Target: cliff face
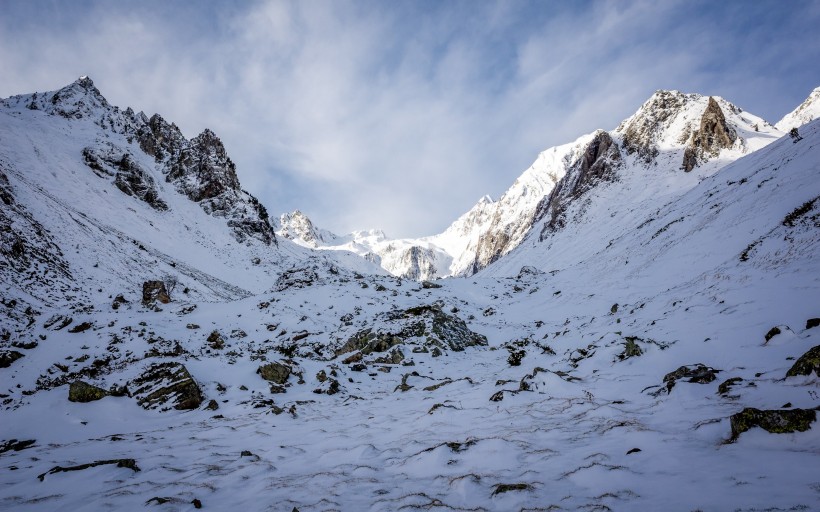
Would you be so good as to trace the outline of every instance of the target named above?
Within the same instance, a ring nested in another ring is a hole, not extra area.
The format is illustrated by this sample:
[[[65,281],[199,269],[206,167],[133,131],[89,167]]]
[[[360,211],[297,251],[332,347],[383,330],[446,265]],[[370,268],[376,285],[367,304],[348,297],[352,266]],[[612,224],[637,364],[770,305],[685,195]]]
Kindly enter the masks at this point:
[[[727,124],[725,116],[720,107],[713,97],[709,97],[708,105],[702,115],[699,128],[694,131],[684,152],[682,167],[688,173],[697,165],[699,161],[705,158],[717,156],[721,149],[731,148],[737,139],[737,135],[734,129]]]
[[[580,197],[586,192],[599,184],[617,180],[617,168],[622,165],[622,158],[620,149],[609,133],[599,130],[586,146],[580,157],[572,164],[564,177],[539,205],[535,215],[535,223],[546,218],[541,234],[542,240],[546,233],[557,230],[565,226],[566,220],[564,214],[569,204]]]

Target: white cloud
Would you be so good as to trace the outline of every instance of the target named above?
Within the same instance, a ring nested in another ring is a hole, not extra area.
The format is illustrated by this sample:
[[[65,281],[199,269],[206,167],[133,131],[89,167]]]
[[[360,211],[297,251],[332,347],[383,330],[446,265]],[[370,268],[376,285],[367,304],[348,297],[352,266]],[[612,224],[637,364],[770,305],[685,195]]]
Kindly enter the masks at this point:
[[[672,88],[741,97],[744,109],[767,108],[778,91],[783,114],[820,82],[818,74],[804,65],[820,57],[820,45],[799,28],[817,25],[819,9],[802,3],[750,27],[738,7],[699,2],[474,3],[268,1],[229,7],[222,4],[129,4],[102,2],[76,5],[78,12],[53,14],[35,1],[0,20],[0,96],[58,87],[88,73],[112,103],[158,113],[178,124],[189,137],[209,126],[224,139],[245,188],[258,195],[272,213],[300,207],[320,226],[340,231],[377,226],[396,236],[428,235],[442,229],[487,192],[498,197],[542,150],[598,128],[611,128],[637,108],[656,88]],[[783,76],[764,73],[766,66],[778,68]],[[778,29],[776,44],[765,38]],[[785,71],[801,75],[792,80]]]

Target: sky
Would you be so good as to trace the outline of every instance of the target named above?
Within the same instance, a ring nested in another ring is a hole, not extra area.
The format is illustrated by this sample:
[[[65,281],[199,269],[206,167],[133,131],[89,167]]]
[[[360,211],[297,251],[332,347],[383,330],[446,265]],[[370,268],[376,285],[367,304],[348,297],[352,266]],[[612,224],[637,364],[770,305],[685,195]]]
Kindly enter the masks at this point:
[[[612,129],[635,111],[658,88],[721,96],[773,123],[800,103],[820,84],[820,1],[774,0],[557,1],[325,0],[224,2],[220,1],[0,0],[0,97],[57,89],[87,74],[111,104],[159,114],[178,125],[189,139],[209,127],[223,140],[244,188],[258,197],[272,215],[300,209],[320,227],[342,234],[358,229],[382,228],[390,237],[415,237],[439,233],[486,194],[498,198],[542,151],[600,128]]]

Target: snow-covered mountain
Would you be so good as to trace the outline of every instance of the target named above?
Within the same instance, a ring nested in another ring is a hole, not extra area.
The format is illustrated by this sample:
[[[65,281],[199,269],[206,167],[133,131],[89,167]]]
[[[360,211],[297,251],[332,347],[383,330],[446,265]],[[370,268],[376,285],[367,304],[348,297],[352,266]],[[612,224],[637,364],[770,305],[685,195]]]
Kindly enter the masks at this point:
[[[417,239],[361,239],[332,236],[316,244],[314,234],[308,234],[304,242],[318,248],[350,250],[378,262],[393,275],[414,279],[431,279],[439,277],[472,275],[496,261],[517,247],[531,232],[533,225],[545,217],[550,217],[545,230],[553,232],[572,222],[582,222],[582,214],[591,204],[593,190],[608,183],[625,181],[644,190],[636,192],[639,196],[662,201],[691,189],[701,179],[740,157],[761,148],[784,134],[763,120],[720,98],[669,91],[658,91],[632,116],[611,131],[598,130],[567,144],[551,148],[541,153],[536,160],[496,202],[486,196],[441,234]],[[574,217],[570,220],[567,215],[571,205]],[[579,201],[587,205],[578,207]]]
[[[800,127],[801,138],[789,137],[721,99],[661,91],[615,130],[598,131],[545,153],[498,202],[485,199],[439,236],[398,243],[375,231],[336,236],[318,229],[299,212],[271,221],[238,184],[238,176],[211,132],[190,140],[176,138],[170,127],[108,105],[85,79],[61,91],[4,99],[0,112],[0,509],[18,511],[167,509],[426,510],[812,510],[817,501],[820,386],[820,119]],[[479,247],[488,263],[469,278],[420,283],[385,274],[373,261],[419,275],[475,265]]]
[[[785,115],[775,126],[782,131],[787,132],[794,128],[798,128],[803,125],[815,119],[820,118],[820,86],[813,90],[805,101],[791,112]]]
[[[57,91],[16,96],[0,101],[0,184],[5,202],[2,214],[2,254],[9,259],[0,269],[3,284],[30,304],[55,305],[72,296],[76,304],[99,299],[92,296],[100,290],[105,296],[139,292],[145,281],[159,279],[172,283],[191,300],[236,299],[265,289],[295,261],[317,258],[365,271],[377,271],[372,264],[346,253],[315,255],[286,240],[277,241],[265,208],[250,194],[241,189],[235,168],[219,138],[209,129],[189,141],[176,126],[157,115],[150,116],[110,105],[88,77],[84,77]],[[83,285],[93,281],[93,291]]]

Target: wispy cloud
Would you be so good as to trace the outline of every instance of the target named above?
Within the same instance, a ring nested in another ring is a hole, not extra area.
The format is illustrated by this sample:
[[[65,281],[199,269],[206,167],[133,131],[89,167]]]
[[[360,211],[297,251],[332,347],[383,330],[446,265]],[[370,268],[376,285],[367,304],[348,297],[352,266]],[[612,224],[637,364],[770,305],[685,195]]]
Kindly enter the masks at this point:
[[[542,150],[598,128],[612,128],[660,87],[721,95],[773,121],[797,104],[820,80],[820,69],[807,63],[820,61],[820,40],[813,35],[820,18],[818,3],[746,2],[410,2],[270,1],[229,6],[221,2],[127,4],[113,1],[59,3],[35,0],[8,5],[0,24],[0,96],[58,87],[88,73],[112,103],[158,113],[179,124],[189,137],[209,126],[222,137],[238,166],[241,182],[274,212],[301,208],[321,226],[340,231],[377,226],[396,236],[427,235],[442,229],[484,194],[499,195]]]

